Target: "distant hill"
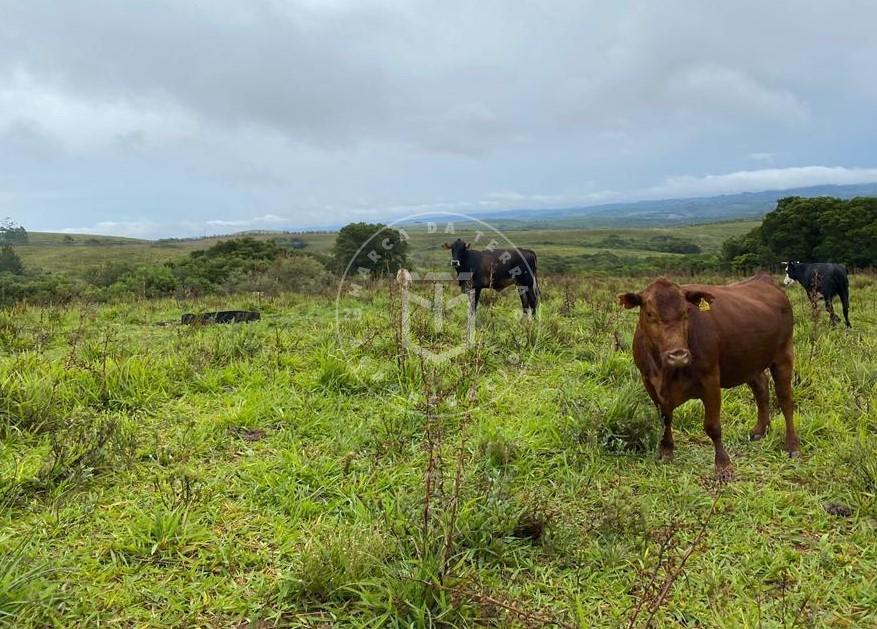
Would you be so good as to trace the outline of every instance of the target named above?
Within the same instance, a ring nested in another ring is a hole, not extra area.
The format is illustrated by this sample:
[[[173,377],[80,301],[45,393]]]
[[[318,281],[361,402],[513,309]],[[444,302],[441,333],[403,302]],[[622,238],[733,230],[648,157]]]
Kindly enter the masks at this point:
[[[494,228],[508,230],[557,229],[590,229],[655,228],[723,222],[760,220],[764,215],[775,208],[778,199],[790,196],[816,197],[829,196],[847,199],[859,196],[877,196],[877,182],[852,185],[826,185],[757,192],[748,192],[707,197],[646,200],[564,208],[540,209],[519,209],[461,212],[467,215],[490,223]],[[90,247],[101,245],[105,247],[138,245],[147,246],[178,247],[182,250],[205,248],[215,241],[245,236],[261,239],[293,236],[322,252],[328,251],[335,234],[344,224],[336,224],[321,228],[272,230],[250,230],[234,233],[195,237],[165,238],[154,240],[97,235],[30,232],[31,244]],[[398,224],[414,226],[447,220],[446,214],[421,215],[415,220],[403,220]]]
[[[473,217],[491,222],[496,227],[519,228],[538,227],[642,227],[724,221],[732,219],[759,219],[774,208],[778,199],[790,196],[832,196],[842,198],[852,198],[858,196],[877,196],[877,182],[865,184],[847,185],[826,185],[757,192],[748,192],[708,197],[649,200],[557,209],[523,209],[473,213]],[[415,222],[420,223],[428,221],[430,217],[422,217]]]

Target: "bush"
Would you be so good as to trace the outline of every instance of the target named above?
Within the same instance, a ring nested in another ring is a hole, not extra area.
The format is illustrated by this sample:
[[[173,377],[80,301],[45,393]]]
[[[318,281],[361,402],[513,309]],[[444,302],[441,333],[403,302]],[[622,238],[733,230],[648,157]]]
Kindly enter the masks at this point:
[[[405,233],[382,224],[353,223],[347,225],[339,231],[333,248],[334,270],[338,273],[365,274],[373,277],[394,274],[407,263],[408,242]]]
[[[308,294],[318,293],[331,283],[331,275],[324,265],[312,256],[304,254],[294,254],[275,260],[265,273],[265,275],[274,291],[286,290]]]
[[[598,438],[601,445],[606,451],[613,453],[644,453],[656,449],[659,433],[659,425],[654,416],[651,403],[643,392],[641,384],[633,381],[620,388],[616,397],[606,409],[598,430]]]
[[[296,562],[292,569],[280,579],[278,596],[280,600],[297,604],[303,601],[322,603],[332,600],[342,601],[357,597],[355,587],[370,577],[374,576],[382,569],[382,561],[386,551],[384,540],[375,531],[346,529],[335,526],[326,526],[304,540],[303,546],[297,554]]]
[[[490,467],[500,469],[505,467],[511,463],[517,456],[517,449],[514,443],[507,437],[501,433],[495,432],[485,437],[479,444],[479,451],[485,463]]]
[[[81,283],[62,276],[47,273],[34,275],[15,275],[3,272],[0,276],[0,304],[7,305],[26,300],[32,303],[43,304],[65,304],[83,292],[85,285]]]
[[[112,286],[112,292],[117,295],[126,293],[139,295],[147,298],[151,298],[171,295],[177,287],[177,279],[169,265],[141,267],[126,275]]]
[[[316,256],[282,248],[272,241],[263,241],[250,238],[240,238],[220,242],[205,250],[195,251],[182,261],[132,268],[124,262],[105,265],[92,276],[91,283],[98,288],[110,287],[106,294],[116,297],[136,295],[147,298],[175,295],[197,295],[221,292],[228,293],[261,291],[275,293],[285,289],[306,293],[320,292],[332,279],[324,264]],[[18,290],[12,300],[19,299],[23,291]]]
[[[180,285],[187,286],[207,287],[210,291],[229,283],[231,279],[245,277],[251,274],[263,273],[270,265],[272,261],[283,255],[284,250],[272,241],[260,240],[248,237],[222,241],[205,250],[193,251],[188,258],[172,266],[173,273]]]
[[[12,247],[5,245],[0,250],[0,274],[7,273],[14,275],[22,275],[24,272],[24,268],[20,259]]]
[[[659,423],[656,419],[652,404],[638,381],[628,381],[618,385],[616,396],[605,407],[587,398],[564,398],[561,402],[563,411],[575,420],[576,424],[572,428],[571,438],[578,443],[595,445],[612,454],[635,453],[643,453],[652,451],[656,448],[660,431]]]

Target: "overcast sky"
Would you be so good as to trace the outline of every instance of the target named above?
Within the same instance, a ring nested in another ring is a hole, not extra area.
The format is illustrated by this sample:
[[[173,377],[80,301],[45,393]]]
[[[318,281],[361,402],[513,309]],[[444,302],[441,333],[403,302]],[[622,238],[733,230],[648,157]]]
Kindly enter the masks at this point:
[[[0,0],[0,217],[9,215],[32,230],[79,231],[150,237],[312,227],[436,210],[471,212],[509,208],[563,207],[629,199],[686,196],[819,184],[877,181],[877,83],[875,79],[877,3],[870,0],[599,1],[236,0]]]

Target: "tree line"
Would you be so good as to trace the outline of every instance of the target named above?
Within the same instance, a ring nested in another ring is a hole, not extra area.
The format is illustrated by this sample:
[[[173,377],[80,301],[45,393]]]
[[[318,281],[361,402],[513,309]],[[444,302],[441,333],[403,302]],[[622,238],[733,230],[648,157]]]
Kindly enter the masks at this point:
[[[877,197],[859,197],[847,200],[830,197],[786,197],[778,201],[776,209],[766,215],[761,225],[743,236],[729,239],[722,245],[722,262],[734,270],[743,271],[770,266],[787,260],[838,262],[856,268],[877,267]]]

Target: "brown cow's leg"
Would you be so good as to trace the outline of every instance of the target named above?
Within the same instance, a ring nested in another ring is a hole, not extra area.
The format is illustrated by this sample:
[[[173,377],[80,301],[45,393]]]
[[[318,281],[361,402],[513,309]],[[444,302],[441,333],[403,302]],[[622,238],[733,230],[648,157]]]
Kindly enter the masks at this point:
[[[712,382],[706,385],[704,394],[702,399],[705,411],[704,420],[704,429],[713,442],[715,451],[715,470],[717,479],[721,482],[725,482],[733,478],[733,466],[722,442],[722,433],[720,421],[721,397],[721,390],[717,378]]]
[[[653,402],[659,410],[664,427],[662,438],[659,445],[658,456],[659,460],[663,462],[668,462],[673,459],[674,449],[674,444],[672,432],[672,409],[666,410],[663,408],[658,394],[655,388],[647,378],[643,378],[642,380],[646,390]]]
[[[750,438],[754,441],[762,438],[768,430],[770,422],[769,403],[769,392],[767,375],[762,372],[757,376],[747,383],[754,395],[758,413],[757,422],[750,434]]]
[[[773,364],[770,368],[776,391],[786,423],[786,449],[790,457],[800,456],[800,447],[793,420],[794,410],[794,401],[792,391],[793,359],[793,351],[791,344],[778,361]]]
[[[659,447],[659,459],[667,463],[673,459],[674,449],[674,444],[672,432],[672,411],[664,412],[662,410],[661,414],[664,427],[663,435]]]

